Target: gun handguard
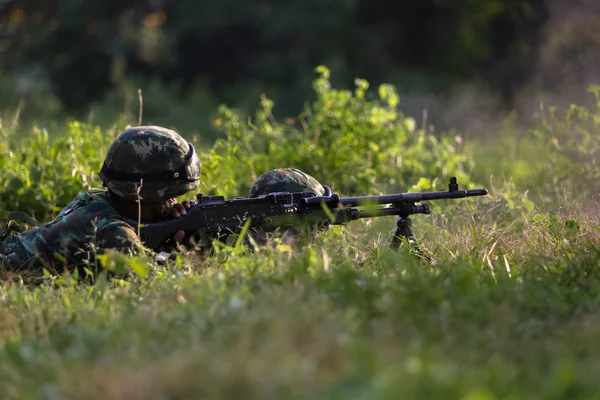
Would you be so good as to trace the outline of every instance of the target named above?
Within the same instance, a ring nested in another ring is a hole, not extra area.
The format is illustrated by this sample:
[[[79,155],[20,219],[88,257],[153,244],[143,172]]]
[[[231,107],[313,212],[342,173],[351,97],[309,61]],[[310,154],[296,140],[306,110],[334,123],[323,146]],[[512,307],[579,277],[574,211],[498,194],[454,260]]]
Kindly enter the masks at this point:
[[[471,190],[459,189],[456,178],[452,177],[450,182],[448,191],[402,193],[376,196],[341,197],[338,202],[344,206],[353,207],[363,206],[371,204],[386,204],[409,203],[414,203],[422,201],[463,198],[470,197],[488,195],[488,189],[475,189]],[[303,199],[308,204],[317,204],[322,201],[329,202],[331,197],[319,196]]]

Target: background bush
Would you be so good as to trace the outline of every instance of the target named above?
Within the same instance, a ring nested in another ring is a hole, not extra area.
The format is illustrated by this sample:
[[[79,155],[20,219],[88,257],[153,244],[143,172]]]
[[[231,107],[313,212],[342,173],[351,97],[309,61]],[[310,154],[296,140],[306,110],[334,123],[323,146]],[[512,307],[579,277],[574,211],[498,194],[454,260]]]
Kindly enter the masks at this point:
[[[528,197],[542,207],[545,201],[552,205],[565,189],[578,199],[591,199],[598,191],[598,143],[596,137],[600,115],[600,102],[593,108],[575,105],[562,114],[548,108],[540,111],[537,128],[521,131],[507,120],[503,131],[496,138],[483,141],[455,131],[437,132],[418,126],[417,122],[400,111],[398,89],[387,83],[371,89],[367,80],[357,79],[353,91],[332,88],[328,67],[320,66],[313,84],[316,100],[307,104],[303,112],[293,118],[279,120],[272,114],[276,104],[264,95],[254,116],[246,119],[234,109],[224,105],[219,108],[215,121],[223,136],[210,147],[194,136],[188,138],[197,144],[203,166],[200,193],[244,197],[255,178],[271,168],[296,167],[308,172],[343,195],[377,194],[415,190],[440,190],[446,188],[449,176],[457,176],[462,187],[486,186],[510,197]],[[15,128],[3,127],[2,134],[5,138],[0,145],[0,163],[3,173],[0,177],[0,217],[15,209],[30,212],[43,220],[49,219],[83,189],[102,185],[97,175],[110,144],[116,135],[126,128],[127,120],[120,120],[108,130],[78,121],[66,122],[67,132],[37,127],[24,139],[15,134]],[[592,94],[598,95],[597,88],[590,88]]]

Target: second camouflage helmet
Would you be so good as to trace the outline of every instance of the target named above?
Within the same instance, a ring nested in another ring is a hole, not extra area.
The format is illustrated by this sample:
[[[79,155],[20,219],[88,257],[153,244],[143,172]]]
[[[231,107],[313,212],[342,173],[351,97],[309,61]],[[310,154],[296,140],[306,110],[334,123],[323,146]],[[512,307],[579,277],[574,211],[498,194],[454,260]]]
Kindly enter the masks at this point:
[[[252,198],[275,192],[299,192],[310,191],[319,196],[324,195],[325,191],[324,187],[313,177],[298,169],[290,168],[282,168],[269,171],[257,178],[250,188],[248,193],[248,197]]]
[[[201,165],[193,145],[172,130],[157,126],[138,126],[126,130],[117,137],[110,147],[99,175],[106,186],[116,195],[127,200],[137,200],[140,181],[142,181],[141,189],[139,195],[142,201],[148,203],[158,203],[179,196],[196,189],[200,179]]]

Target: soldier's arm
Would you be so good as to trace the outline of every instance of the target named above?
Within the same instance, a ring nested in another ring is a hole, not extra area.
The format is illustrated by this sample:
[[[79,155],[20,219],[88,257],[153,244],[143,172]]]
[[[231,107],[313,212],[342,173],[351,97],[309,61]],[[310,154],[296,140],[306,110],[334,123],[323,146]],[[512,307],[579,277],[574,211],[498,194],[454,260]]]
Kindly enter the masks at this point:
[[[96,250],[102,252],[102,250],[113,249],[132,255],[137,255],[149,250],[143,246],[142,242],[133,228],[123,221],[118,220],[105,223],[98,227],[95,244]]]

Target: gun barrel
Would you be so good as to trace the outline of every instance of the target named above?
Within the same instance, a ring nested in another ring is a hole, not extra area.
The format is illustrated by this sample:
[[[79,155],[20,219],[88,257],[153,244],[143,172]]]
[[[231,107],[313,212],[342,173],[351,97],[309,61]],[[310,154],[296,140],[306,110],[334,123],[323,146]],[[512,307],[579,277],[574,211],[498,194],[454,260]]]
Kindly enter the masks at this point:
[[[478,196],[483,196],[488,194],[488,190],[484,188],[480,189],[477,189],[467,190],[467,197]]]
[[[425,201],[443,199],[452,199],[479,196],[487,195],[488,193],[487,189],[481,188],[483,189],[474,189],[468,190],[462,189],[446,191],[438,192],[428,192],[422,193],[420,201]]]

